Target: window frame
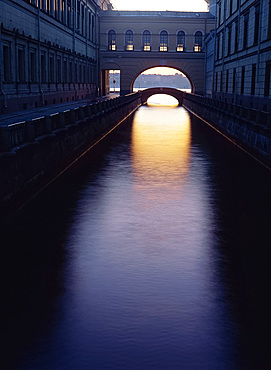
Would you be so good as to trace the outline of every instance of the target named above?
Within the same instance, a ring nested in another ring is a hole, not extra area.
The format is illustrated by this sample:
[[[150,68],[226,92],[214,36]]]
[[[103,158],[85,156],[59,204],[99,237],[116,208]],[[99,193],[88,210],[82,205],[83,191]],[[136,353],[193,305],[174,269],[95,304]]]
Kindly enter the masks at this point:
[[[108,50],[112,51],[116,51],[117,50],[116,39],[116,31],[114,29],[110,29],[107,34],[108,34]]]
[[[159,38],[160,36],[159,41],[160,41],[159,44],[159,52],[167,52],[168,50],[168,32],[166,30],[162,30],[161,32],[160,30]]]
[[[11,64],[11,45],[6,43],[3,43],[2,45],[3,59],[3,81],[4,83],[8,83],[11,82],[12,78],[11,75],[12,71]]]
[[[125,31],[125,51],[134,51],[134,32],[130,29],[129,29]]]
[[[203,32],[199,30],[195,32],[194,37],[194,44],[193,51],[196,52],[202,52],[203,38]]]
[[[185,32],[183,30],[179,30],[181,31],[178,31],[177,36],[176,43],[177,41],[176,50],[178,52],[184,52],[186,51],[185,40],[186,42]]]
[[[25,50],[24,46],[18,46],[17,49],[17,81],[20,83],[24,83],[26,82],[25,59]]]
[[[142,34],[142,51],[147,52],[151,51],[151,32],[148,30],[144,30]]]

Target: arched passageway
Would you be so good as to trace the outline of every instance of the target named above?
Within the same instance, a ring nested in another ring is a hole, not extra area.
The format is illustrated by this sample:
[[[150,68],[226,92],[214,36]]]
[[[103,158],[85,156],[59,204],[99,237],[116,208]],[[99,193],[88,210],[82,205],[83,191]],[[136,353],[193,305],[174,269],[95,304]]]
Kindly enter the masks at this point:
[[[136,59],[125,57],[119,58],[116,62],[110,59],[101,58],[101,71],[110,70],[120,70],[120,94],[123,95],[133,92],[134,83],[138,76],[148,69],[156,67],[166,67],[173,68],[183,73],[188,79],[191,84],[191,93],[202,94],[204,90],[204,57],[202,53],[196,53],[197,55],[192,57],[194,59],[187,58],[186,60],[176,59],[170,61],[160,60],[160,65],[157,60],[149,59]]]
[[[207,12],[182,12],[160,11],[162,12],[150,11],[145,12],[135,11],[130,12],[124,11],[111,11],[102,13],[100,25],[101,34],[100,45],[100,64],[101,74],[106,70],[120,69],[120,94],[124,95],[132,92],[134,81],[142,72],[154,67],[168,67],[175,68],[185,74],[188,78],[191,84],[193,93],[200,94],[204,94],[205,64],[204,37],[215,27],[215,17]]]
[[[189,79],[180,71],[174,68],[166,67],[157,67],[148,69],[137,76],[133,82],[133,92],[137,92],[138,90],[142,90],[148,88],[153,88],[164,87],[173,88],[184,91],[189,92],[193,91],[192,85]]]

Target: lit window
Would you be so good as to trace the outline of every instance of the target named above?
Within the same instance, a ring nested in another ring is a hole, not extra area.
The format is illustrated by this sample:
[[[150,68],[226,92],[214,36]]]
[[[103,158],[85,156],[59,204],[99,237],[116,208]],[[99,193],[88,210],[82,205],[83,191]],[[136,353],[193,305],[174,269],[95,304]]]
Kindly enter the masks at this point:
[[[151,51],[151,38],[150,31],[146,30],[143,33],[143,51]]]
[[[168,51],[168,35],[167,31],[161,31],[160,36],[160,42],[159,51],[163,52]]]
[[[129,51],[133,51],[134,50],[133,37],[133,31],[129,30],[127,32],[126,30],[125,37],[125,50]]]
[[[195,34],[194,53],[195,52],[201,52],[202,50],[202,37],[203,39],[202,33],[201,31],[197,31]]]
[[[114,30],[110,30],[108,33],[108,50],[110,50],[115,51],[116,49],[116,32]]]
[[[177,35],[177,52],[184,52],[185,50],[185,35],[184,31],[179,31]]]

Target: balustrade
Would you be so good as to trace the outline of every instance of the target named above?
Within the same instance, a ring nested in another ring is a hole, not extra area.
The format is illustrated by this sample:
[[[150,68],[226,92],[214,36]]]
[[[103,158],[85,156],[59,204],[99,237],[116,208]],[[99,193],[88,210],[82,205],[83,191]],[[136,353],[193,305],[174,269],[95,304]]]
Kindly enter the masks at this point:
[[[55,130],[62,129],[71,124],[82,121],[86,118],[91,118],[103,113],[109,112],[113,109],[118,109],[124,104],[128,104],[140,97],[138,93],[131,93],[131,94],[100,102],[95,103],[53,114],[36,118],[32,120],[20,122],[4,127],[0,127],[0,152],[6,152],[12,149],[33,141],[45,135],[52,134]]]

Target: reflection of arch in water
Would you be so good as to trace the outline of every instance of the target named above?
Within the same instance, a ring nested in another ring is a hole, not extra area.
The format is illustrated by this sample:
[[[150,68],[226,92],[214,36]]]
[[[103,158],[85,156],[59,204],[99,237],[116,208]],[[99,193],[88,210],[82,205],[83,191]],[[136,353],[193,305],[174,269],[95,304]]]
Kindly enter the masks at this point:
[[[136,113],[134,118],[132,136],[132,165],[133,169],[135,194],[140,193],[147,200],[153,202],[159,202],[170,201],[180,197],[188,176],[190,165],[190,149],[191,137],[190,118],[188,113],[182,108],[169,109],[165,107],[157,108],[141,107]]]

